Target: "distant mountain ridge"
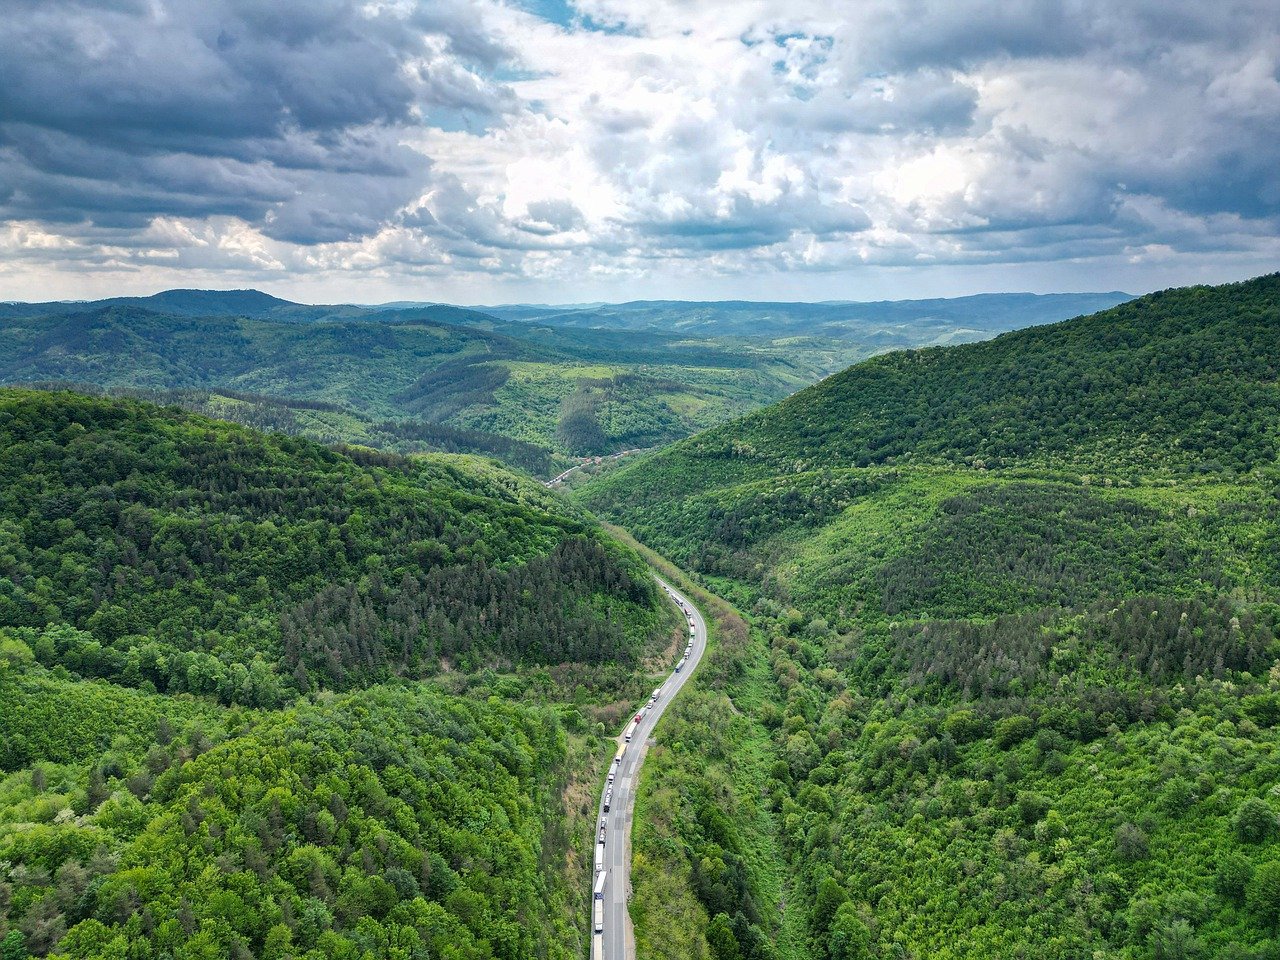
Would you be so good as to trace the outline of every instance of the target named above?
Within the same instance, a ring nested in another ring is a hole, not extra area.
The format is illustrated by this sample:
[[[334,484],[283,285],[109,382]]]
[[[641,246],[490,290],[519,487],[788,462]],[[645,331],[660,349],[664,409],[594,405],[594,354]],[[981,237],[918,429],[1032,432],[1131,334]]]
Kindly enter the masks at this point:
[[[226,316],[293,321],[364,319],[385,321],[430,319],[473,324],[492,319],[549,324],[556,326],[697,332],[702,335],[840,335],[876,326],[928,321],[966,326],[989,334],[1096,312],[1134,298],[1122,291],[1055,294],[997,293],[948,298],[866,301],[640,300],[617,303],[458,305],[432,301],[398,301],[381,304],[305,304],[283,299],[255,289],[213,290],[177,288],[147,296],[117,297],[90,301],[0,302],[0,318],[72,314],[114,307],[136,307],[182,317]]]
[[[364,444],[404,432],[380,430],[384,423],[414,421],[415,436],[432,423],[431,436],[449,446],[466,440],[473,452],[498,451],[509,462],[545,474],[555,456],[591,456],[661,446],[788,396],[866,357],[898,350],[984,340],[1007,329],[1062,319],[1087,309],[1091,297],[1108,303],[1124,294],[1004,295],[873,304],[640,301],[628,304],[521,305],[481,310],[444,304],[314,305],[296,303],[256,290],[171,289],[148,297],[120,297],[96,301],[0,304],[0,383],[49,383],[144,391],[224,391],[255,395],[254,408],[218,401],[219,412],[257,424],[299,424],[294,413],[266,410],[263,399],[336,404],[345,412],[303,417],[308,435]],[[546,452],[537,458],[529,443]]]
[[[335,404],[346,412],[306,417],[310,436],[368,444],[390,435],[375,427],[393,420],[420,441],[424,430],[447,449],[465,441],[474,452],[495,452],[511,463],[547,475],[569,464],[551,461],[556,454],[598,454],[665,443],[784,396],[844,364],[829,359],[827,350],[735,345],[639,331],[586,331],[512,323],[456,307],[442,306],[374,312],[345,308],[351,315],[303,318],[289,305],[281,307],[258,301],[269,315],[249,318],[242,313],[191,315],[127,302],[61,304],[62,313],[0,312],[0,383],[54,383],[118,390],[164,391],[219,390],[255,395],[255,408],[267,399]],[[219,412],[235,418],[251,412],[251,425],[295,424],[296,415],[220,403]],[[200,307],[254,305],[250,298],[201,299]],[[199,299],[172,297],[190,307]],[[535,458],[530,443],[545,451]]]
[[[907,324],[969,329],[987,335],[1038,324],[1055,322],[1104,310],[1134,298],[1130,293],[1114,292],[1050,294],[998,293],[949,298],[910,300],[797,302],[733,300],[720,301],[641,300],[624,303],[565,307],[522,305],[476,307],[483,312],[504,319],[574,327],[604,327],[657,330],[711,335],[824,336],[840,338],[865,335],[871,329]]]
[[[304,304],[282,299],[255,289],[217,290],[189,289],[170,289],[149,296],[119,297],[88,301],[12,302],[0,303],[0,319],[9,319],[72,315],[116,308],[138,308],[159,314],[187,318],[210,317],[236,317],[284,322],[332,322],[352,320],[373,320],[385,322],[435,320],[456,323],[484,324],[494,319],[467,309],[445,304],[385,305],[377,308],[348,304]]]

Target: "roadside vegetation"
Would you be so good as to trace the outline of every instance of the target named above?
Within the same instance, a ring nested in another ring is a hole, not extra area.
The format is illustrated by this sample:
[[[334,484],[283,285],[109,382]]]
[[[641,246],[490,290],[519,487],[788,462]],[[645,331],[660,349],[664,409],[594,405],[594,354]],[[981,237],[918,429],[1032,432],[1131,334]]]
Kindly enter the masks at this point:
[[[1276,466],[1280,429],[1280,276],[1235,285],[1167,291],[1082,320],[1009,334],[988,343],[872,359],[764,411],[604,475],[581,488],[581,501],[623,525],[743,611],[753,628],[742,663],[767,662],[766,692],[747,674],[724,689],[754,730],[728,742],[727,767],[754,766],[761,734],[770,756],[763,803],[788,863],[788,903],[803,912],[803,948],[815,958],[914,957],[1268,957],[1276,955],[1280,867],[1280,667],[1280,476]],[[751,939],[707,931],[701,947],[716,959],[747,956]],[[671,752],[693,795],[717,783],[698,758]],[[663,853],[673,870],[685,862],[674,848]]]
[[[0,947],[4,960],[38,957],[576,958],[584,941],[587,876],[581,853],[595,817],[581,809],[579,785],[596,777],[617,720],[647,689],[637,671],[668,646],[675,621],[638,556],[540,485],[473,458],[335,449],[131,400],[9,389],[0,393],[0,748]]]

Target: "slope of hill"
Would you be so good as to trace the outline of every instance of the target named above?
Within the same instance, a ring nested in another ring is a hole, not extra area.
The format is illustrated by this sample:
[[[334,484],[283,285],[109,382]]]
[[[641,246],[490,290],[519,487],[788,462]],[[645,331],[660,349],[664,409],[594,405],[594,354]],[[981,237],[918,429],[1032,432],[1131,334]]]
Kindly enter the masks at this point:
[[[509,466],[536,476],[550,476],[570,462],[545,447],[487,432],[471,430],[419,419],[378,419],[332,402],[296,399],[225,389],[150,390],[123,388],[100,389],[81,384],[73,389],[88,395],[122,397],[178,407],[208,417],[237,423],[254,429],[304,437],[323,443],[357,445],[398,453],[464,453],[497,459]],[[46,382],[30,385],[38,389],[71,389],[71,383]]]
[[[85,303],[0,304],[6,335],[0,339],[0,383],[58,382],[106,388],[248,392],[280,401],[338,404],[359,420],[409,422],[410,433],[454,431],[450,444],[505,457],[527,469],[536,458],[520,447],[504,447],[496,437],[542,447],[546,476],[563,468],[565,456],[590,456],[665,444],[774,402],[857,360],[890,349],[982,339],[1001,329],[1065,317],[1088,301],[1088,295],[1053,297],[1018,295],[882,304],[631,304],[599,307],[599,317],[516,311],[524,322],[442,304],[361,306],[296,304],[255,291],[170,290],[150,297],[121,298]],[[333,418],[332,427],[351,426],[348,442],[380,442],[381,432],[365,429],[347,418]],[[456,433],[487,435],[462,442]],[[248,411],[229,405],[229,416]]]
[[[339,405],[375,422],[418,421],[540,445],[549,453],[588,455],[668,442],[785,396],[822,375],[841,358],[838,351],[703,341],[625,332],[577,333],[505,323],[443,307],[447,320],[424,319],[417,310],[395,319],[354,319],[301,323],[226,315],[201,317],[164,314],[134,306],[114,306],[64,314],[9,319],[0,346],[0,383],[58,382],[102,387],[157,390],[216,389]],[[342,439],[362,442],[356,433]]]
[[[131,400],[0,389],[0,925],[5,956],[326,956],[578,957],[583,938],[579,917],[587,871],[578,855],[596,826],[572,800],[612,746],[587,718],[612,719],[647,687],[636,666],[670,643],[674,622],[639,558],[542,486],[473,458],[336,449]]]
[[[811,956],[1261,957],[1274,955],[1280,907],[1280,806],[1272,789],[1280,774],[1280,385],[1280,275],[1239,284],[1165,291],[1090,317],[1013,333],[982,344],[890,355],[864,362],[771,408],[683,442],[584,486],[583,501],[698,573],[750,614],[757,631],[732,694],[772,746],[771,774],[745,792],[767,792],[778,843],[791,854],[791,904],[800,904]],[[694,876],[683,896],[701,910],[714,956],[744,927],[698,885],[699,868],[674,857],[671,876]],[[673,782],[697,783],[699,761],[690,756],[665,768]],[[683,812],[672,815],[674,848],[697,847]],[[725,765],[759,769],[770,762],[729,753]]]
[[[696,464],[689,481],[697,488],[818,467],[932,462],[994,467],[1018,465],[1088,467],[1146,472],[1197,466],[1245,471],[1275,462],[1280,441],[1275,414],[1280,405],[1276,382],[1280,350],[1277,315],[1280,274],[1242,284],[1167,290],[1086,318],[1014,332],[980,344],[888,354],[851,367],[769,409],[699,435],[666,451],[634,476],[662,477],[655,483],[683,482],[682,463]]]
[[[67,624],[50,642],[51,657],[64,645],[91,645],[98,675],[202,693],[253,704],[280,699],[280,688],[347,687],[393,676],[430,675],[441,663],[633,661],[656,599],[641,566],[603,541],[540,486],[466,459],[334,451],[305,440],[270,436],[133,401],[106,401],[67,394],[3,391],[0,395],[0,515],[4,520],[5,589],[0,597],[0,625],[40,629]]]

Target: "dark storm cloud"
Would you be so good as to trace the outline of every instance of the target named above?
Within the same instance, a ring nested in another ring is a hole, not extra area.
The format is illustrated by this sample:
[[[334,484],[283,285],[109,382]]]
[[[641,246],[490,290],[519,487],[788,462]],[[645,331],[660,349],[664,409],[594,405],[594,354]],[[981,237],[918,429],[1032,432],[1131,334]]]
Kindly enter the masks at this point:
[[[1002,0],[914,0],[895,2],[868,4],[863,28],[875,41],[858,47],[857,59],[872,69],[906,72],[917,69],[968,69],[996,60],[1019,60],[1076,57],[1107,49],[1118,58],[1155,59],[1183,43],[1238,43],[1256,35],[1258,26],[1276,20],[1273,0],[1221,0],[1212,4],[1196,0],[1020,0],[1015,4]]]
[[[274,0],[170,0],[145,3],[44,0],[9,4],[0,40],[0,216],[124,223],[157,215],[235,215],[260,225],[267,235],[305,244],[367,234],[417,195],[429,178],[427,160],[398,142],[421,115],[442,107],[490,120],[512,107],[511,93],[478,77],[468,66],[493,66],[503,55],[482,33],[464,3],[435,3],[408,13],[329,0],[285,5]]]
[[[768,120],[781,128],[802,128],[811,133],[859,133],[895,135],[914,133],[938,135],[963,133],[972,123],[978,100],[977,93],[973,86],[954,76],[927,69],[896,77],[873,76],[856,85],[819,91],[809,98],[773,104]]]
[[[779,198],[768,202],[757,202],[741,196],[715,210],[693,210],[634,224],[638,231],[660,241],[667,250],[718,251],[742,250],[782,243],[798,233],[829,239],[858,232],[872,224],[865,212],[855,206],[834,202],[825,202],[811,194]]]

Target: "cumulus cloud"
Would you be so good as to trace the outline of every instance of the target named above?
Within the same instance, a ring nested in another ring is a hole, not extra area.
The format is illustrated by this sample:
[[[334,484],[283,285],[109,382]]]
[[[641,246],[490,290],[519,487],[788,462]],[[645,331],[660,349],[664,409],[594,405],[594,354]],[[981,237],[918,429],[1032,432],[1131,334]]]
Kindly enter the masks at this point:
[[[597,296],[624,282],[627,294],[663,293],[666,281],[724,295],[763,276],[812,275],[826,296],[855,295],[873,271],[1006,266],[1061,283],[1066,265],[1078,264],[1078,287],[1098,276],[1098,264],[1127,265],[1137,287],[1199,264],[1244,274],[1280,254],[1280,172],[1273,132],[1280,128],[1280,31],[1271,0],[1158,0],[1001,3],[997,0],[871,0],[853,5],[801,0],[575,0],[557,23],[514,0],[114,0],[9,0],[0,45],[0,221],[0,279],[56,296],[59,275],[93,273],[159,286],[182,271],[260,281],[326,277],[337,283],[359,278],[388,293],[411,292],[426,278],[474,301],[528,289]]]

